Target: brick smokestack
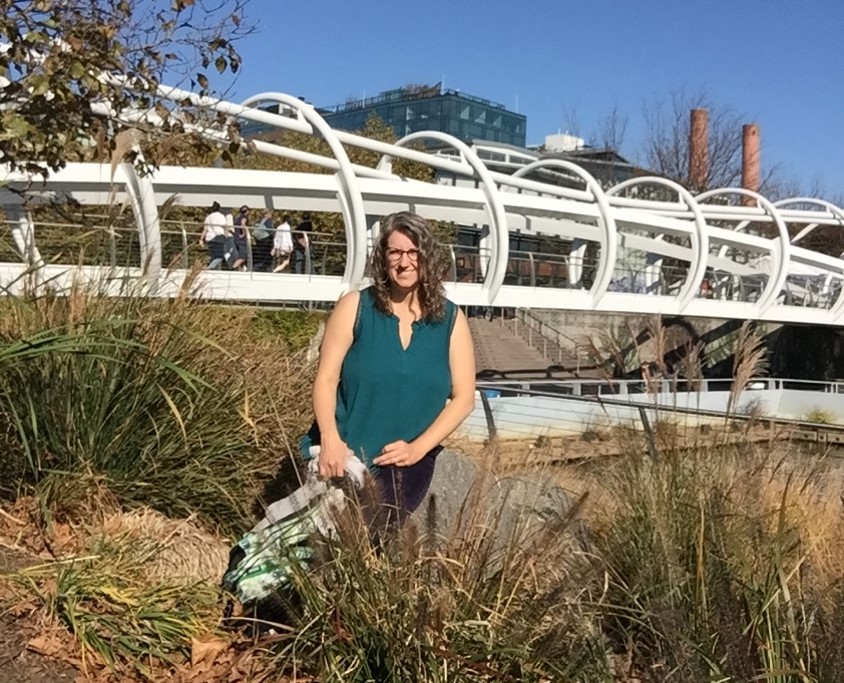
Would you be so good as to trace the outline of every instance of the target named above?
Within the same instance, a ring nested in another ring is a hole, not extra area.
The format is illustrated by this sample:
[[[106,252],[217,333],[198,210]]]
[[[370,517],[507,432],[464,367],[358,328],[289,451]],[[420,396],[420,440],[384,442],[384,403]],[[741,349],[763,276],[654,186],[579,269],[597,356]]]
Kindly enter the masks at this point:
[[[760,133],[758,124],[745,124],[742,129],[742,188],[758,192],[760,188],[761,179],[760,150]],[[742,197],[742,204],[746,206],[756,206],[756,201],[749,197]]]
[[[691,109],[690,121],[689,156],[689,184],[693,190],[701,191],[706,189],[709,170],[708,143],[708,127],[709,121],[708,110],[700,108]]]

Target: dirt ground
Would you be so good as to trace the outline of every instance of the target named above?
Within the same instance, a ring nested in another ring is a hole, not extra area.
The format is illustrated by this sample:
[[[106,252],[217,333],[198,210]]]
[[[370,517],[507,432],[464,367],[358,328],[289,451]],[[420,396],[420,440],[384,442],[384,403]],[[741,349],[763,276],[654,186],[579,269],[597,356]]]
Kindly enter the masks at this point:
[[[76,681],[78,671],[69,665],[28,648],[27,643],[38,634],[35,625],[28,624],[15,617],[7,608],[0,604],[0,683],[67,683]],[[28,556],[21,552],[0,545],[0,577],[5,573],[21,569],[38,560]]]

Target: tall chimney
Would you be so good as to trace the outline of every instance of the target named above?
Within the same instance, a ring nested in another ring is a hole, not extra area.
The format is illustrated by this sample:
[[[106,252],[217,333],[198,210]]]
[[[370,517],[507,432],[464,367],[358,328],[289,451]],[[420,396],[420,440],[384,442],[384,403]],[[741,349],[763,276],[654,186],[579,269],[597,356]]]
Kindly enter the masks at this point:
[[[760,164],[760,141],[759,126],[755,124],[745,124],[742,129],[742,188],[758,192],[760,188],[761,177]],[[756,201],[749,197],[742,197],[742,205],[749,206],[756,206]]]
[[[693,190],[700,191],[706,189],[709,170],[708,143],[708,125],[709,121],[708,110],[700,108],[691,109],[689,148],[689,184]]]

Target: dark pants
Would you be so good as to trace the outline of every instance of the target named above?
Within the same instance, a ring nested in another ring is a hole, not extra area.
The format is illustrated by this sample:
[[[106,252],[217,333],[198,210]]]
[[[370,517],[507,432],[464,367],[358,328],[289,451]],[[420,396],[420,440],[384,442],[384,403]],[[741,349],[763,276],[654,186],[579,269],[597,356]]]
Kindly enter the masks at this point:
[[[301,274],[306,274],[306,252],[302,249],[295,249],[293,257],[294,265],[294,273]],[[311,256],[310,270],[310,274],[314,273],[313,261]]]
[[[380,501],[381,511],[379,522],[391,526],[403,524],[414,510],[418,508],[428,492],[432,480],[437,456],[443,447],[437,447],[425,455],[420,461],[409,467],[399,467],[391,466],[379,468],[373,473]]]
[[[253,271],[270,272],[273,268],[273,257],[271,253],[273,246],[273,236],[268,237],[256,240],[253,246]]]
[[[225,236],[220,235],[212,238],[208,243],[209,257],[210,257],[208,269],[221,269],[225,256],[224,255],[225,252],[226,240]]]

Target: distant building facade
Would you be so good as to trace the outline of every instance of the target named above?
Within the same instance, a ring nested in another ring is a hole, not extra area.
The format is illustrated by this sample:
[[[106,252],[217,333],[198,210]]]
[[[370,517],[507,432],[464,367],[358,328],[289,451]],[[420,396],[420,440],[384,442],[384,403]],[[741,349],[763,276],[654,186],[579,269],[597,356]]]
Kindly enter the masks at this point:
[[[357,130],[363,128],[368,118],[374,114],[391,126],[398,139],[414,132],[432,130],[450,134],[462,140],[484,140],[524,147],[526,140],[526,116],[506,109],[504,105],[453,90],[446,90],[438,83],[434,85],[407,86],[383,92],[372,98],[352,100],[340,105],[318,110],[332,127],[347,130]]]
[[[398,139],[414,132],[431,130],[450,134],[464,141],[483,140],[524,147],[526,140],[526,116],[506,109],[504,105],[453,90],[446,90],[438,83],[434,85],[412,85],[383,92],[374,97],[348,101],[337,106],[317,108],[326,121],[335,129],[354,131],[363,129],[369,117],[375,114],[392,128]],[[246,137],[253,137],[273,129],[268,125],[252,122],[244,122],[241,133]],[[267,111],[278,112],[278,104],[265,107]]]

